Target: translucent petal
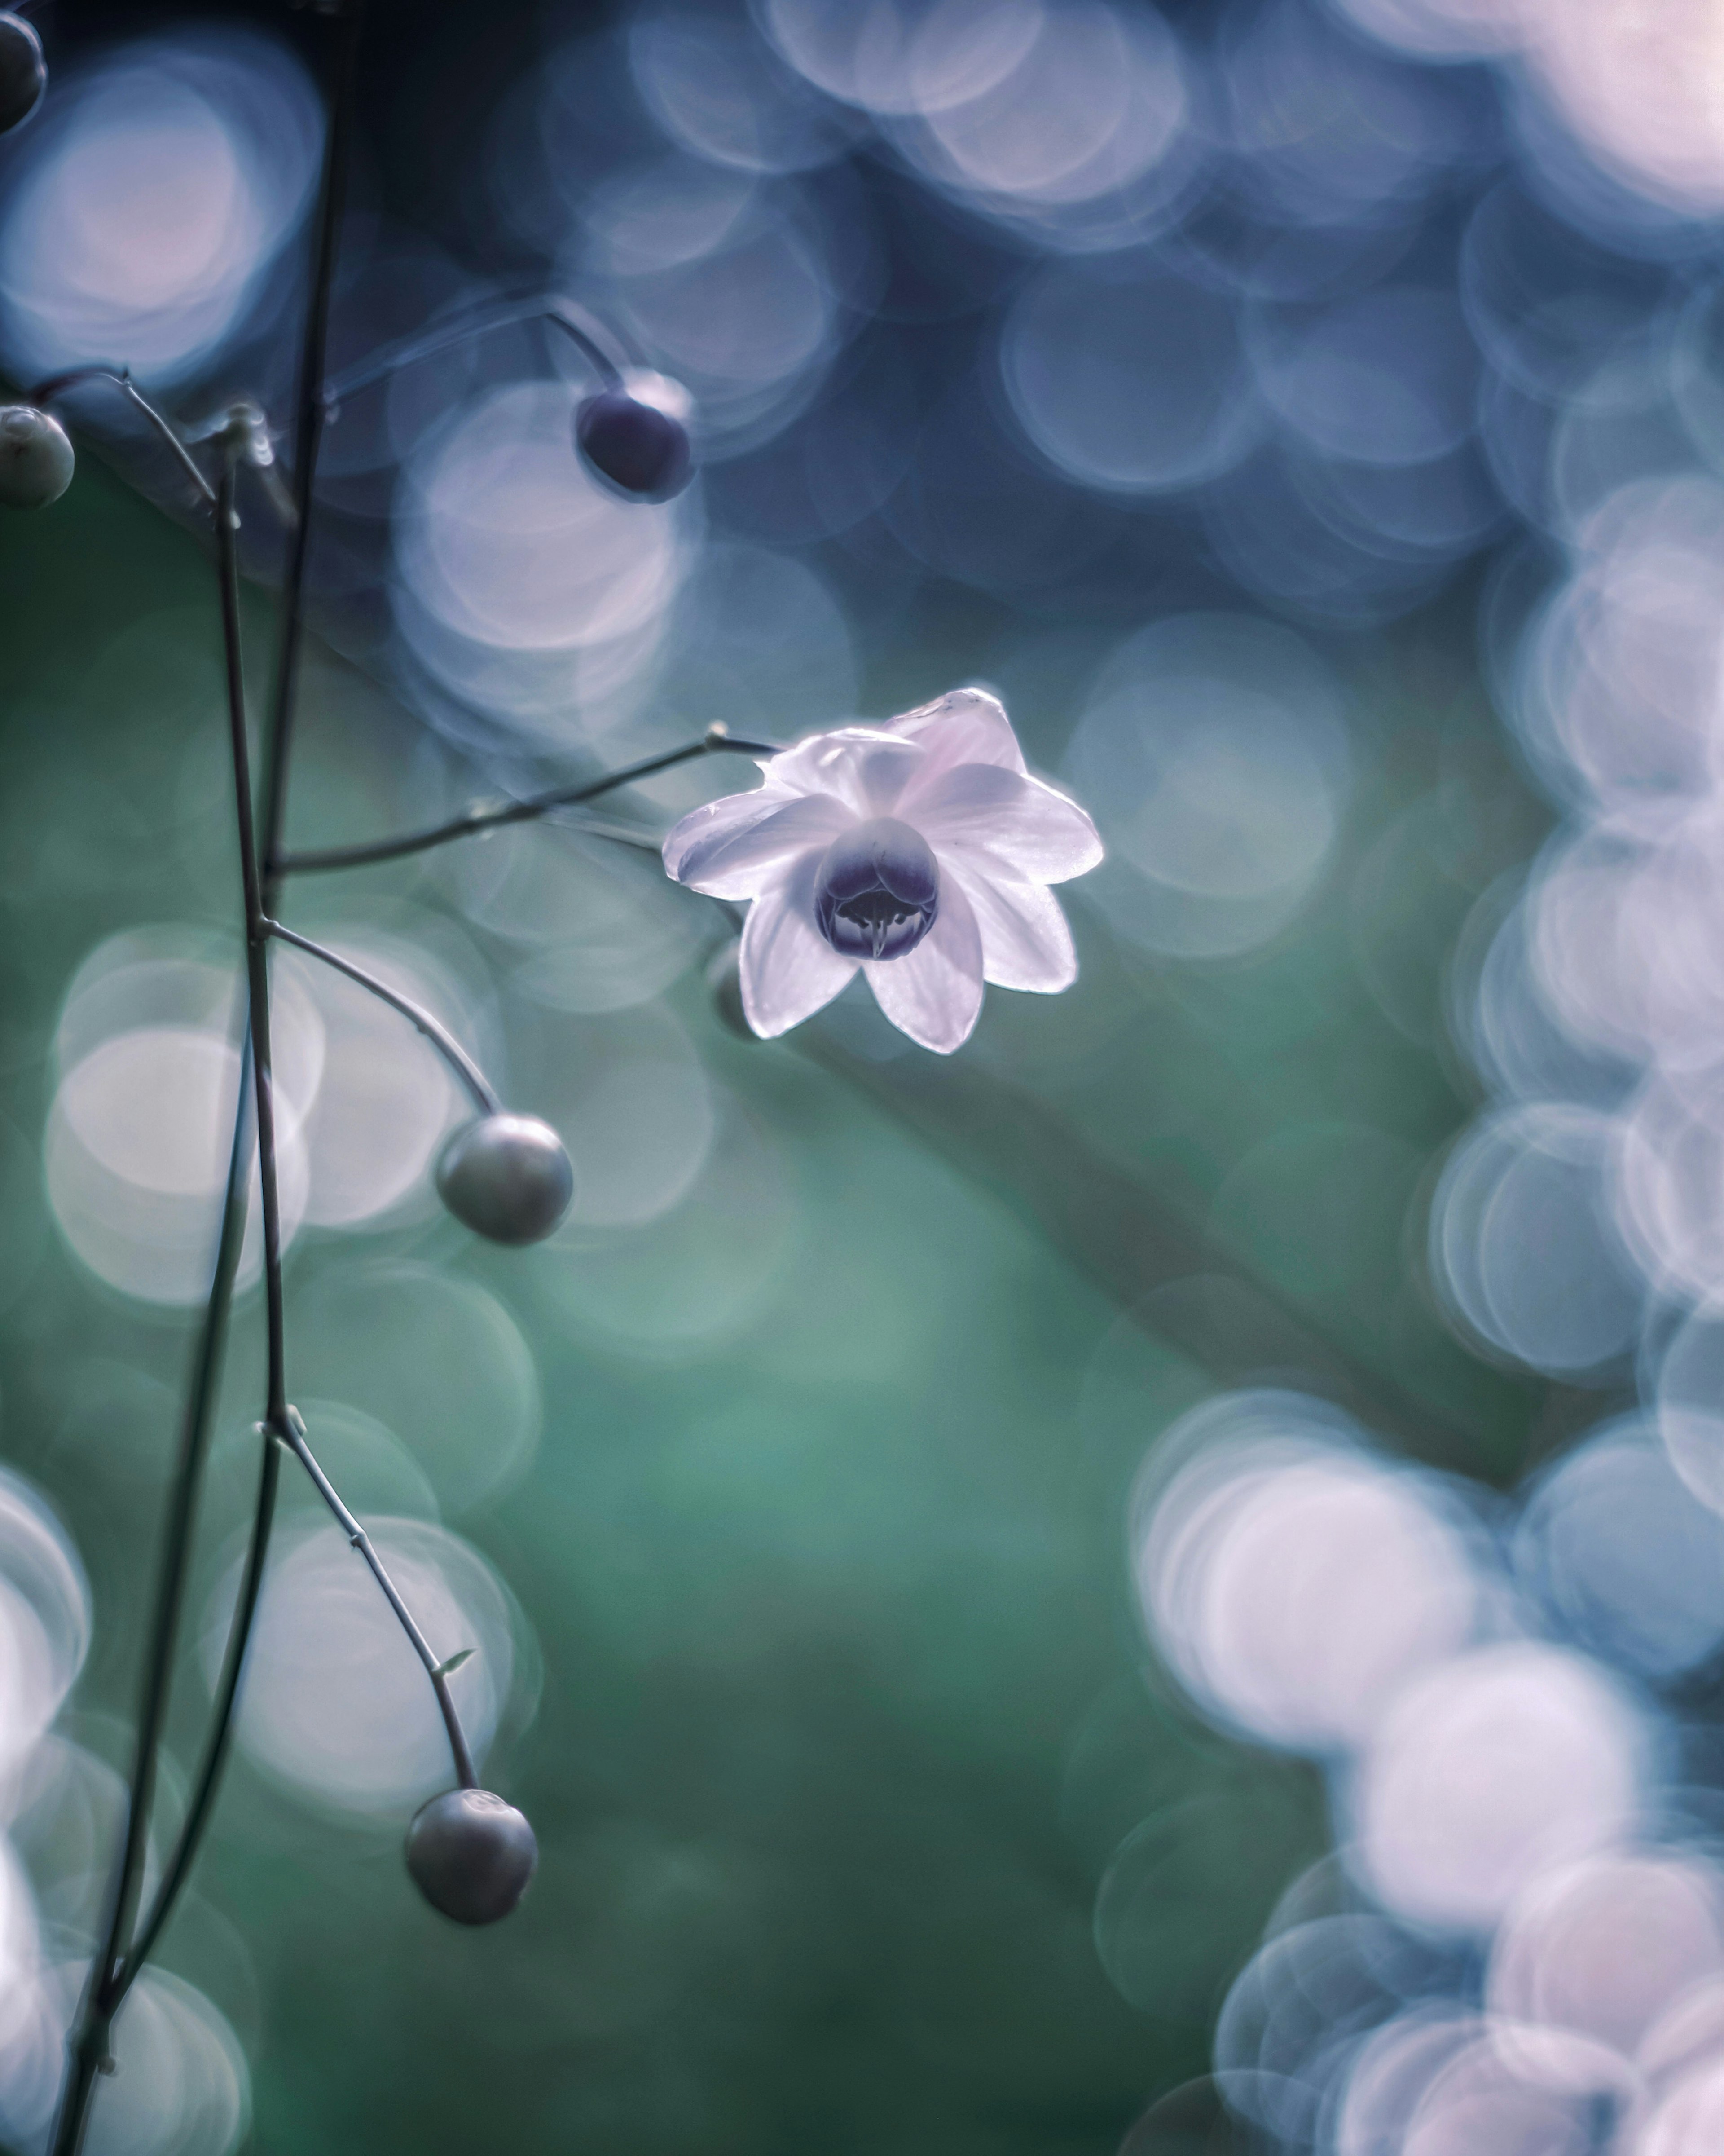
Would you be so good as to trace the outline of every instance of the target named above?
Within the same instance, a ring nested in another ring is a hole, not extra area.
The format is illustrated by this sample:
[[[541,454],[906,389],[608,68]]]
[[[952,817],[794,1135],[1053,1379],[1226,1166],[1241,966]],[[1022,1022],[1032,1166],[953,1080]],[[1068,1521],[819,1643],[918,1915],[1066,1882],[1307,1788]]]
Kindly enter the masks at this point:
[[[881,728],[855,726],[835,729],[808,737],[763,763],[769,786],[799,793],[830,793],[845,802],[861,820],[890,813],[906,784],[925,761],[921,749]]]
[[[965,852],[1018,880],[1049,883],[1066,880],[1094,868],[1102,858],[1102,846],[1094,823],[1076,803],[1040,780],[993,765],[963,763],[906,788],[899,814],[921,830],[938,854]]]
[[[954,882],[960,882],[973,908],[980,932],[985,980],[1005,988],[1044,993],[1057,993],[1071,985],[1078,974],[1078,963],[1069,927],[1058,901],[1044,885],[978,875],[967,865],[947,861],[942,880],[942,905]]]
[[[856,822],[851,809],[831,793],[786,795],[774,787],[757,815],[728,827],[721,820],[685,838],[672,868],[670,846],[706,811],[698,809],[680,824],[664,846],[667,867],[677,880],[707,895],[726,899],[753,898],[797,855],[813,846],[826,846]],[[751,802],[760,800],[758,793],[741,797]]]
[[[942,879],[938,916],[931,931],[913,952],[900,959],[880,963],[865,962],[863,967],[880,1009],[895,1025],[921,1045],[939,1054],[950,1054],[962,1045],[974,1028],[983,1000],[983,945],[976,916],[962,885],[954,877]]]
[[[960,688],[889,721],[892,733],[920,744],[927,756],[923,780],[960,764],[993,765],[1022,774],[1026,770],[1024,757],[1003,704],[988,692],[975,688]]]
[[[776,1038],[821,1009],[841,991],[856,971],[856,961],[840,957],[819,934],[813,916],[814,876],[824,849],[815,849],[798,858],[786,874],[756,898],[743,930],[739,956],[740,981],[745,1014],[753,1031],[762,1038]]]
[[[769,784],[722,797],[691,810],[674,826],[663,842],[662,854],[666,872],[674,880],[683,880],[684,864],[692,848],[716,839],[736,836],[783,806],[788,797],[783,791]]]

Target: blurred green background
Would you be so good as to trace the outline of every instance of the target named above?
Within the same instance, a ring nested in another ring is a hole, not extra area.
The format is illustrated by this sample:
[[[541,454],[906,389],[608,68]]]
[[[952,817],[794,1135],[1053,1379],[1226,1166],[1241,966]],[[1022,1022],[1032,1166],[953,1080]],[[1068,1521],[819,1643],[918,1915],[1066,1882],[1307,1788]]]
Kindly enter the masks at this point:
[[[1470,1105],[1440,1019],[1444,959],[1466,909],[1541,827],[1495,747],[1463,649],[1466,590],[1357,658],[1352,806],[1319,891],[1286,933],[1241,960],[1158,963],[1116,942],[1080,890],[1068,893],[1085,970],[1066,998],[990,997],[976,1042],[954,1061],[883,1054],[865,1011],[841,1009],[782,1045],[745,1044],[723,1029],[695,963],[666,997],[700,1053],[726,1134],[685,1199],[657,1220],[521,1254],[485,1249],[435,1217],[376,1234],[305,1231],[290,1255],[290,1389],[387,1414],[413,1392],[438,1281],[478,1283],[511,1314],[536,1363],[544,1418],[535,1456],[511,1487],[449,1512],[516,1597],[541,1653],[487,1776],[533,1818],[543,1859],[530,1900],[495,1933],[460,1934],[418,1902],[398,1861],[401,1820],[330,1823],[235,1757],[213,1836],[162,1958],[216,2000],[252,2053],[256,2148],[679,2151],[1109,2152],[1152,2095],[1203,2070],[1213,2006],[1285,1883],[1326,1843],[1316,1774],[1203,1733],[1147,1668],[1124,1559],[1131,1480],[1160,1428],[1217,1384],[1255,1375],[1332,1394],[1392,1445],[1487,1479],[1511,1478],[1562,1434],[1566,1395],[1491,1372],[1451,1344],[1421,1280],[1420,1194]],[[4,1076],[4,1452],[61,1508],[93,1581],[96,1635],[69,1730],[121,1768],[187,1327],[97,1284],[50,1225],[38,1165],[60,998],[90,948],[141,923],[187,923],[231,937],[236,906],[212,568],[193,542],[89,458],[57,510],[0,525],[6,617],[0,855]],[[333,659],[311,666],[290,820],[301,842],[391,828],[471,784]],[[999,682],[1034,762],[1054,767],[1086,681],[1082,649],[1062,671],[1003,604],[955,598],[904,639],[866,648],[862,709],[879,717],[965,677]],[[192,1609],[203,1608],[246,1507],[261,1357],[256,1292],[239,1305]],[[524,1024],[498,1020],[521,1106],[560,1058],[599,1058],[632,1012]],[[371,874],[369,917],[460,918],[446,866],[413,862]],[[1098,1885],[1128,1835],[1110,1892],[1131,1904],[1127,1999],[1104,1973],[1093,1939]],[[172,1755],[192,1759],[204,1702],[194,1621],[177,1686]],[[329,884],[294,891],[287,916],[312,931],[360,899]],[[253,685],[263,677],[269,610],[248,594]],[[408,1310],[398,1323],[364,1317],[393,1281]],[[759,723],[789,734],[827,715],[785,707]]]

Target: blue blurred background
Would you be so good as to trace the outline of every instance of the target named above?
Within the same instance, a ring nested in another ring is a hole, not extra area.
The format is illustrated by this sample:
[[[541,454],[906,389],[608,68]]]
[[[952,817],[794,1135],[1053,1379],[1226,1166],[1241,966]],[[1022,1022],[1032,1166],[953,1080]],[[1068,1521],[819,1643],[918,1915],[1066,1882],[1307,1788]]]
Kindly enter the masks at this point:
[[[239,1745],[195,1890],[133,1999],[92,2153],[602,2148],[613,2156],[1711,2156],[1724,2133],[1724,25],[1694,0],[644,0],[633,8],[373,1],[333,318],[337,372],[423,326],[533,292],[555,293],[695,399],[701,476],[677,501],[639,507],[599,491],[569,446],[589,384],[567,342],[516,324],[346,398],[326,435],[291,836],[307,847],[378,834],[650,754],[715,721],[782,738],[984,681],[1004,697],[1032,761],[1094,813],[1110,850],[1066,896],[1084,961],[1058,1002],[997,991],[947,1064],[849,994],[785,1043],[737,1040],[706,969],[731,932],[649,855],[555,822],[292,890],[290,917],[432,1006],[522,1106],[563,1132],[581,1179],[568,1224],[526,1254],[477,1246],[437,1208],[428,1178],[461,1104],[394,1015],[289,955],[279,965],[292,1383],[321,1453],[408,1586],[544,1862],[521,1912],[492,1933],[459,1936],[419,1905],[399,1838],[447,1774],[418,1668],[308,1491],[295,1490],[279,1534]],[[0,529],[0,2139],[39,2146],[61,2027],[89,1948],[127,1763],[141,1615],[238,1066],[218,621],[192,505],[143,429],[100,387],[66,401],[84,449],[72,491]],[[126,362],[188,424],[255,396],[278,429],[290,409],[329,24],[257,5],[44,8],[45,105],[0,149],[0,367],[14,385],[92,359]],[[177,1691],[160,1840],[196,1758],[254,1473],[261,1358],[252,1252]],[[261,488],[242,504],[254,681],[261,680],[281,527]],[[614,814],[638,834],[738,781],[696,763],[634,789]]]

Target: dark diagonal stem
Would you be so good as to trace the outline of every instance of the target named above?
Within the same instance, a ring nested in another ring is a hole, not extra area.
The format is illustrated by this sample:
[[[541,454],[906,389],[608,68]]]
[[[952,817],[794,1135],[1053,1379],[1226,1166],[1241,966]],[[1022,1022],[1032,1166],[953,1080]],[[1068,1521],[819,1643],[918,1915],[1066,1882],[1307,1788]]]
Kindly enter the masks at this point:
[[[287,1443],[298,1456],[323,1500],[373,1575],[427,1672],[442,1714],[459,1781],[464,1788],[478,1787],[474,1766],[459,1718],[449,1689],[446,1673],[416,1623],[362,1524],[344,1502],[310,1450],[301,1421],[295,1412],[290,1410]]]
[[[483,1114],[500,1113],[501,1101],[479,1068],[446,1029],[426,1010],[362,968],[330,949],[271,919],[264,923],[265,932],[315,957],[363,988],[408,1019],[434,1046],[463,1082]]]
[[[228,1661],[196,1794],[161,1890],[129,1956],[125,1951],[141,1888],[158,1752],[185,1588],[192,1532],[223,1348],[246,1222],[250,1119],[242,1083],[213,1283],[199,1335],[162,1555],[156,1611],[146,1659],[126,1834],[110,1893],[104,1938],[69,2039],[69,2067],[51,2144],[52,2156],[79,2156],[97,2077],[109,2061],[112,2019],[159,1933],[192,1862],[211,1808],[228,1739],[267,1549],[279,1465],[273,1442],[267,1448],[244,1581],[228,1644]],[[251,1088],[262,1189],[269,1369],[266,1425],[280,1437],[288,1436],[268,998],[266,902],[253,814],[241,664],[231,444],[214,503],[227,685],[245,901]],[[351,123],[351,96],[362,0],[354,0],[341,24],[318,213],[315,266],[300,363],[295,471],[295,526],[290,538],[280,660],[264,764],[264,860],[280,839],[285,789],[329,293]],[[207,500],[213,490],[172,428],[137,393],[126,374],[102,367],[42,386],[38,398],[96,375],[112,379],[164,436]]]
[[[170,1491],[154,1618],[146,1656],[124,1840],[109,1893],[106,1922],[70,2040],[69,2071],[53,2143],[54,2156],[74,2156],[81,2143],[96,2076],[107,2061],[110,2026],[126,1989],[115,1979],[141,1887],[160,1737],[167,1710],[174,1645],[182,1607],[198,1496],[220,1376],[228,1317],[244,1236],[251,1131],[246,1101],[249,1052],[242,1060],[239,1091],[221,1225],[210,1291],[196,1344],[175,1481]]]
[[[257,1132],[263,1235],[268,1349],[266,1422],[277,1435],[284,1433],[286,1419],[284,1312],[280,1265],[281,1241],[276,1154],[268,958],[269,927],[263,906],[254,816],[239,625],[238,567],[233,506],[233,461],[230,453],[223,467],[216,514],[229,727],[239,855],[246,921],[246,947],[252,1045],[253,1105]]]
[[[231,1738],[238,1697],[263,1578],[279,1483],[281,1450],[278,1443],[266,1436],[262,1452],[257,1496],[245,1564],[214,1700],[211,1726],[183,1820],[154,1897],[110,1985],[110,2014],[115,2011],[151,1954],[192,1868],[218,1791]]]
[[[734,737],[721,725],[714,725],[700,740],[649,758],[599,778],[552,789],[492,808],[473,808],[444,824],[391,839],[353,846],[299,852],[280,856],[275,865],[278,875],[345,870],[405,857],[490,829],[539,819],[556,809],[594,799],[614,789],[710,753],[730,752],[758,756],[776,754],[782,745]]]
[[[293,490],[295,520],[291,531],[281,603],[280,628],[269,728],[261,814],[263,880],[262,911],[275,911],[277,877],[275,866],[285,826],[289,770],[303,628],[304,588],[310,536],[312,500],[317,455],[325,412],[322,392],[331,295],[350,153],[353,100],[363,0],[352,0],[337,27],[337,41],[316,218],[314,262],[299,363],[293,444]]]

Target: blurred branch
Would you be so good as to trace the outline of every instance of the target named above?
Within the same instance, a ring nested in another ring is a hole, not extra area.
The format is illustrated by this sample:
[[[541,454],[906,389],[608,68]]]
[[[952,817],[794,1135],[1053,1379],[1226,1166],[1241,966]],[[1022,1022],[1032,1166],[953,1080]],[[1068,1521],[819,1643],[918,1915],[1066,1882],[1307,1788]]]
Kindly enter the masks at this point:
[[[966,1173],[1028,1214],[1079,1270],[1120,1303],[1136,1322],[1227,1384],[1267,1372],[1297,1373],[1383,1431],[1439,1457],[1470,1446],[1470,1433],[1328,1336],[1297,1307],[1193,1228],[1152,1183],[1096,1147],[1044,1103],[975,1063],[954,1058],[934,1069],[911,1057],[876,1065],[849,1053],[816,1024],[798,1036],[803,1054],[894,1114]],[[1225,1316],[1215,1309],[1215,1296],[1178,1290],[1204,1281],[1224,1288]]]
[[[598,779],[559,788],[492,808],[473,808],[444,824],[393,839],[352,846],[286,854],[275,862],[274,874],[278,880],[292,874],[343,870],[378,863],[423,852],[478,833],[542,817],[557,808],[575,805],[680,764],[716,752],[771,756],[781,745],[732,737],[721,724],[715,724],[700,741],[642,761]],[[617,826],[595,831],[595,835],[613,838],[623,836]],[[630,833],[623,842],[639,843]]]

